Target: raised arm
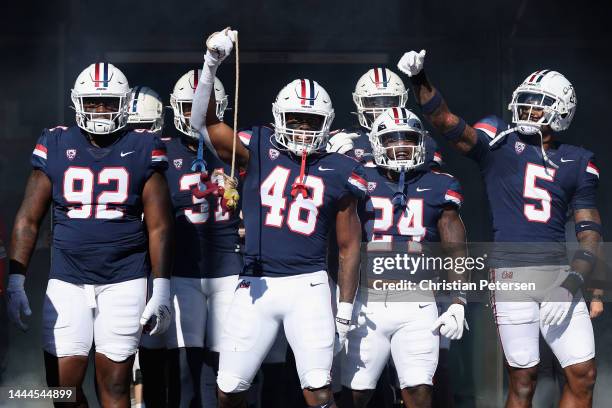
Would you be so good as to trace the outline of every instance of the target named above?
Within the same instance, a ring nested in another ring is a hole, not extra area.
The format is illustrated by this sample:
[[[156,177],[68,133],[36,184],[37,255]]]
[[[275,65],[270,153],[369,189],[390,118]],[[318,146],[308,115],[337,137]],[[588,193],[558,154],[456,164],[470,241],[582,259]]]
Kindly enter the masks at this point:
[[[462,118],[450,111],[449,107],[439,91],[431,84],[427,77],[423,68],[426,51],[422,49],[419,53],[412,51],[405,53],[398,63],[398,69],[408,75],[413,86],[414,93],[423,113],[427,119],[437,131],[441,133],[450,143],[454,147],[462,154],[466,154],[473,149],[478,140],[477,134],[475,129],[467,124]]]
[[[35,247],[40,225],[49,207],[52,196],[52,188],[51,181],[43,171],[36,169],[30,175],[26,188],[24,198],[16,216],[12,234],[9,255],[9,280],[7,288],[8,302],[8,313],[10,320],[23,330],[27,330],[27,325],[22,322],[21,313],[29,316],[31,312],[24,287],[25,275],[33,252]]]
[[[213,89],[216,72],[219,65],[232,51],[235,32],[227,29],[210,36],[207,42],[207,49],[201,75],[195,92],[190,121],[192,127],[203,136],[208,148],[226,163],[231,164],[234,139],[234,132],[230,127],[216,118],[215,107],[215,102]],[[249,158],[249,151],[241,143],[236,134],[236,162],[239,168],[246,169]]]

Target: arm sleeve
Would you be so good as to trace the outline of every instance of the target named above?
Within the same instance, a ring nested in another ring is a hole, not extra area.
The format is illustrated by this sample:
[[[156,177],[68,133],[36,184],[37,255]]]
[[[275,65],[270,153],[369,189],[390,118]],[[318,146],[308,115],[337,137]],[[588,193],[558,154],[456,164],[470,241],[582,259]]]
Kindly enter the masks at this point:
[[[463,193],[460,184],[456,178],[452,177],[446,188],[443,200],[443,206],[451,206],[457,209],[460,209],[463,203]]]
[[[147,179],[156,171],[162,172],[162,173],[166,171],[168,167],[168,161],[165,143],[161,139],[156,136],[152,136],[151,148],[151,152],[149,162],[147,175]]]
[[[473,127],[476,131],[477,135],[477,143],[467,155],[469,157],[476,161],[481,161],[485,159],[490,151],[489,143],[498,133],[502,131],[499,121],[496,116],[490,115],[478,121]]]
[[[48,130],[45,129],[42,134],[38,139],[32,153],[31,159],[31,163],[34,169],[37,169],[42,171],[49,176],[47,162],[48,164],[48,141],[49,139]]]
[[[599,181],[599,170],[595,163],[595,159],[593,153],[590,152],[581,160],[576,189],[572,201],[572,206],[575,210],[582,209],[589,209],[596,208],[596,194]]]
[[[363,167],[360,163],[355,163],[348,175],[345,183],[345,187],[342,195],[350,194],[361,200],[365,198],[368,190],[367,189],[368,184],[365,175],[365,171]]]

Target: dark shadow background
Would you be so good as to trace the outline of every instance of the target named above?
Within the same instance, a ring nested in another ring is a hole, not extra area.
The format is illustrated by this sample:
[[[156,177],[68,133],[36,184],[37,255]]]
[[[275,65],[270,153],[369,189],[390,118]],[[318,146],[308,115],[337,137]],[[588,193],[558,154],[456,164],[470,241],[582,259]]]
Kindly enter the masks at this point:
[[[610,221],[612,196],[608,176],[612,169],[609,134],[610,93],[612,89],[611,2],[476,0],[465,2],[443,0],[333,1],[232,0],[218,1],[63,1],[3,2],[0,8],[0,142],[0,216],[9,232],[30,170],[29,159],[34,144],[43,127],[75,124],[68,93],[77,74],[90,63],[103,60],[115,64],[126,74],[131,85],[148,85],[159,92],[168,106],[172,85],[186,71],[201,65],[205,35],[229,25],[240,31],[241,69],[239,118],[241,126],[272,121],[271,104],[279,89],[293,78],[308,77],[316,80],[330,92],[336,111],[335,128],[353,124],[351,91],[360,75],[373,66],[384,65],[397,72],[395,64],[405,50],[427,48],[426,68],[431,79],[442,91],[452,109],[471,123],[490,113],[510,118],[506,108],[513,90],[529,73],[539,69],[555,69],[565,74],[576,87],[579,103],[573,125],[560,138],[596,151],[602,176],[599,201],[606,237],[612,230]],[[458,398],[467,406],[496,406],[500,397],[499,355],[488,309],[478,306],[471,313],[473,330],[468,338],[454,348]],[[40,306],[45,287],[48,244],[44,238],[36,254],[27,285],[33,311],[30,333],[21,334],[1,322],[0,335],[9,337],[8,359],[0,367],[0,382],[39,384],[43,379],[40,346]],[[464,187],[465,205],[462,212],[470,241],[484,241],[490,237],[490,228],[480,176],[474,164],[454,153],[439,138],[448,170],[457,176]],[[612,338],[609,315],[596,323],[600,361],[599,393],[612,384],[608,357]],[[232,61],[227,61],[218,72],[233,102],[234,70]],[[48,236],[49,222],[45,222],[42,237]],[[166,124],[172,126],[171,111],[166,114]],[[410,95],[408,106],[414,108],[414,98]]]

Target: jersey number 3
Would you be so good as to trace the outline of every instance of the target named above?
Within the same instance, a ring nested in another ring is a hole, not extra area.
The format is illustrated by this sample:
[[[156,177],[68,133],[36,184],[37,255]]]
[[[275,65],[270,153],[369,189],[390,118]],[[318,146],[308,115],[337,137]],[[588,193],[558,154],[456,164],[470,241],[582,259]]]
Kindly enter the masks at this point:
[[[524,214],[527,219],[532,222],[547,223],[551,216],[551,196],[549,191],[536,185],[536,180],[540,179],[553,182],[556,170],[531,163],[527,163],[525,171],[524,186],[523,197],[539,201],[539,205],[524,203]]]

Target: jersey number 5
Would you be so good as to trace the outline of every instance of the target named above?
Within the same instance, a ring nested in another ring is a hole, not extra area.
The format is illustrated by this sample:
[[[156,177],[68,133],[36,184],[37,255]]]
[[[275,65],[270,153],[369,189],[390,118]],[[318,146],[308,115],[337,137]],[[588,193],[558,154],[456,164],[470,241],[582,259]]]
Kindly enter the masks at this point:
[[[93,196],[95,176],[93,172],[90,168],[82,167],[70,167],[65,171],[63,182],[64,199],[70,204],[77,204],[69,209],[66,215],[70,218],[83,219],[91,217],[93,208],[95,207],[95,218],[100,219],[113,219],[123,217],[123,211],[116,208],[109,209],[107,205],[120,205],[126,202],[128,197],[129,183],[129,172],[123,167],[108,167],[103,169],[98,173],[97,182],[98,185],[106,185],[112,182],[116,182],[116,189],[113,191],[104,191],[99,193],[95,201]]]
[[[524,205],[524,214],[527,219],[532,222],[546,223],[550,219],[551,213],[551,195],[546,189],[536,186],[536,180],[540,179],[553,182],[556,170],[531,163],[527,163],[525,171],[524,186],[523,197],[535,200],[541,202],[538,206],[526,203]]]

